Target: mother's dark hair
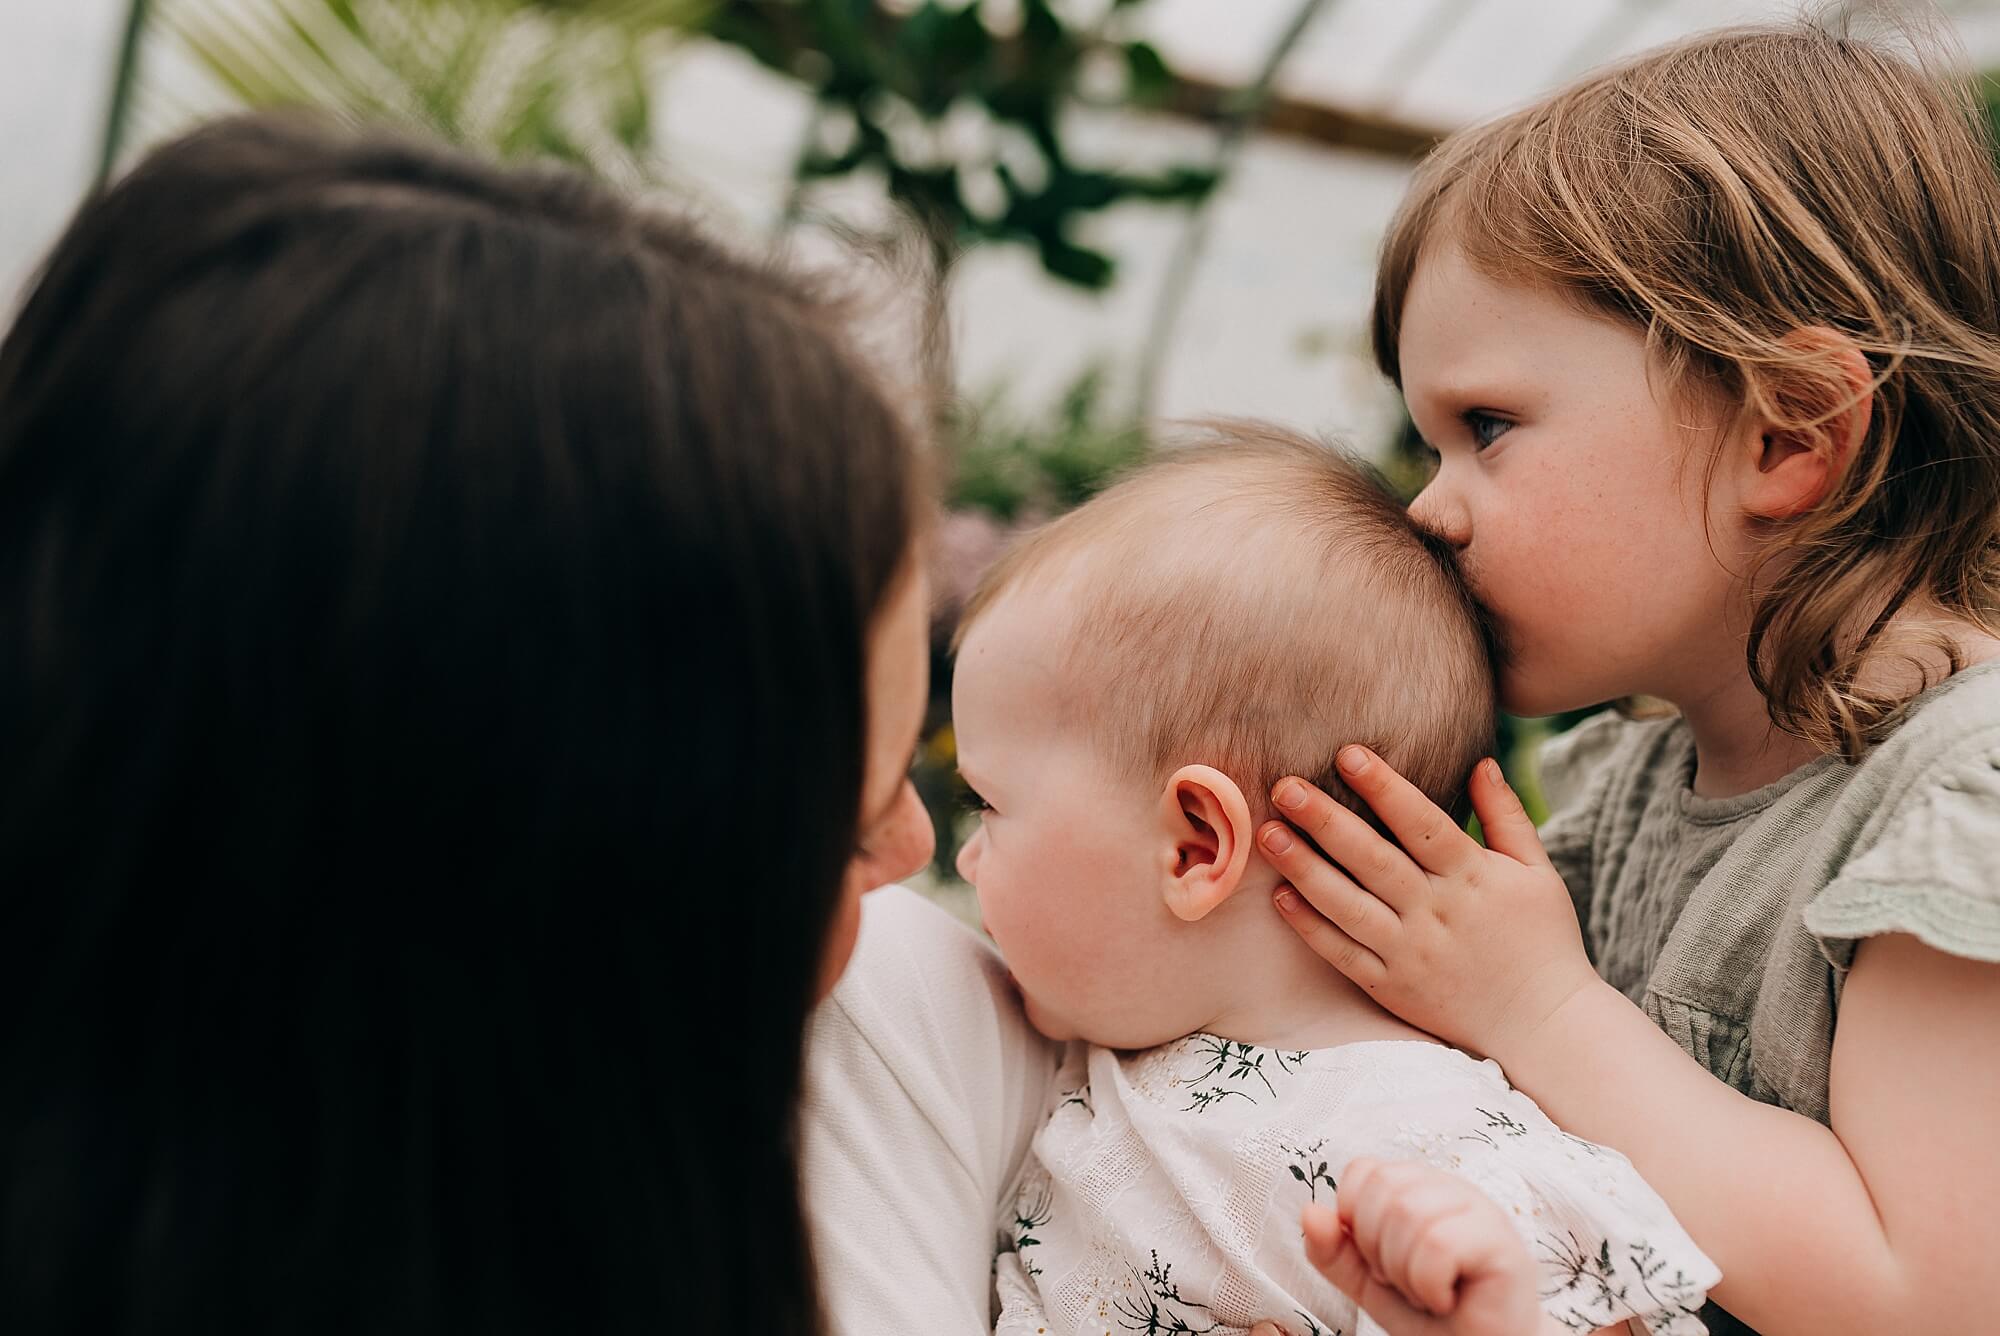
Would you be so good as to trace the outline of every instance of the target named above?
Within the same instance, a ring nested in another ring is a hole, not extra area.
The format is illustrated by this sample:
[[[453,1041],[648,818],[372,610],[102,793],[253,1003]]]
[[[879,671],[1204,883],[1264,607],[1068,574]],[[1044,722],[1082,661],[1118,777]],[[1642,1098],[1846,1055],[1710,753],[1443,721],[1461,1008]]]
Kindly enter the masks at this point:
[[[502,171],[442,150],[285,120],[243,118],[169,144],[79,213],[0,348],[0,1329],[9,1332],[803,1331],[818,1325],[792,1147],[801,1031],[858,818],[867,630],[908,551],[914,502],[910,444],[894,410],[844,351],[833,315],[798,285],[564,173]]]

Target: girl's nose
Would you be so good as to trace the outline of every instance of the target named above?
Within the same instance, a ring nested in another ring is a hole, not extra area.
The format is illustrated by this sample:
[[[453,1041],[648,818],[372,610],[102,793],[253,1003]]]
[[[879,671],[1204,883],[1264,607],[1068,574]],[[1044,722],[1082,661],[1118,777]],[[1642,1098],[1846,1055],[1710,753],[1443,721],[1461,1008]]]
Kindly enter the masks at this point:
[[[1472,536],[1469,510],[1460,498],[1442,484],[1442,474],[1427,485],[1412,502],[1409,509],[1411,517],[1421,528],[1440,537],[1456,549],[1462,549],[1469,545]]]

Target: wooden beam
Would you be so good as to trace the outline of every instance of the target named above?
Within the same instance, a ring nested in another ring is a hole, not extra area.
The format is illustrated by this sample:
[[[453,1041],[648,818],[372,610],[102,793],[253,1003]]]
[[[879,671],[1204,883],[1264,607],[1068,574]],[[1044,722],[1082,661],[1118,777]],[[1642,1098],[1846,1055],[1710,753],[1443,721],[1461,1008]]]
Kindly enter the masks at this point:
[[[1272,94],[1256,124],[1256,132],[1300,139],[1323,147],[1349,149],[1409,160],[1419,158],[1437,144],[1445,132],[1392,118],[1328,105],[1317,101],[1279,94]],[[1209,124],[1221,124],[1231,114],[1232,102],[1242,91],[1233,86],[1177,75],[1173,89],[1160,101],[1147,104],[1150,109]]]

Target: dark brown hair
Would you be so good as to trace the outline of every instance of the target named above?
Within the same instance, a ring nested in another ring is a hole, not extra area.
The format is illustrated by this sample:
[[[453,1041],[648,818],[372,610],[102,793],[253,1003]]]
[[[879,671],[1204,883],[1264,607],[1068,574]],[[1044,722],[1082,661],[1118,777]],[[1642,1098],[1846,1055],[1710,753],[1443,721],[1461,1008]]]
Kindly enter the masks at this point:
[[[244,118],[167,145],[79,213],[0,350],[0,1331],[27,1333],[805,1332],[819,1325],[792,1148],[802,1029],[859,814],[867,630],[908,551],[915,498],[910,443],[892,408],[845,352],[833,314],[801,286],[566,173],[502,171],[441,149],[283,120]]]
[[[1955,670],[1950,642],[1913,641],[1892,629],[1896,612],[1926,599],[1963,624],[1993,629],[2000,598],[2000,190],[1987,133],[1960,80],[1922,63],[1931,45],[1919,36],[1902,52],[1885,42],[1805,24],[1711,32],[1595,74],[1531,107],[1451,137],[1422,166],[1385,243],[1374,308],[1374,352],[1385,373],[1400,381],[1397,347],[1405,298],[1426,249],[1453,243],[1496,278],[1547,285],[1642,331],[1667,384],[1692,402],[1721,404],[1812,438],[1866,396],[1873,400],[1868,432],[1818,507],[1772,531],[1757,572],[1746,659],[1776,724],[1827,751],[1857,758],[1894,723],[1923,674],[1885,690],[1858,680],[1872,658],[1931,652]],[[1873,382],[1857,391],[1823,341],[1796,337],[1811,326],[1835,329],[1867,356]]]

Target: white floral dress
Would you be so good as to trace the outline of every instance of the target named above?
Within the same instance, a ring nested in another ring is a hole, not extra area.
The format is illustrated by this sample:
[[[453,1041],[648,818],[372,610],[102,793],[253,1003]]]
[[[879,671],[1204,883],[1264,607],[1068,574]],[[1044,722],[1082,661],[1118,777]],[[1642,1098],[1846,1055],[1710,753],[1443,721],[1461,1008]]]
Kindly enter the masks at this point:
[[[1363,1042],[1320,1051],[1269,1050],[1200,1033],[1155,1049],[1125,1054],[1074,1043],[1064,1057],[1051,1110],[999,1222],[996,1296],[999,1336],[1226,1336],[1273,1317],[1310,1336],[1353,1336],[1379,1330],[1308,1264],[1297,1224],[1303,1203],[1330,1198],[1345,1167],[1355,1156],[1424,1161],[1467,1178],[1512,1215],[1540,1268],[1542,1307],[1565,1326],[1582,1333],[1635,1317],[1660,1336],[1703,1333],[1697,1311],[1720,1274],[1622,1154],[1564,1134],[1496,1066],[1442,1045],[1410,1041]]]

